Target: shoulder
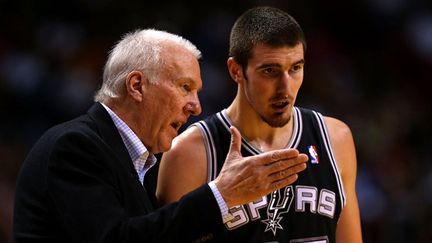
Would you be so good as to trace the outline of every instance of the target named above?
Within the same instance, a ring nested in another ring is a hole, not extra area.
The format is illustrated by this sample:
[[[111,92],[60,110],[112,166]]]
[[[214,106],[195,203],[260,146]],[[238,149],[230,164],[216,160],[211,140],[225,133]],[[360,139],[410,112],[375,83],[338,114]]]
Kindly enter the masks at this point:
[[[336,143],[342,142],[346,142],[346,140],[352,140],[352,133],[350,127],[344,122],[338,119],[332,117],[324,116],[324,120],[326,124],[328,130],[333,141],[334,139]]]
[[[46,131],[34,145],[28,154],[23,164],[23,169],[28,170],[37,167],[34,165],[39,165],[38,168],[51,173],[58,173],[61,171],[74,171],[74,173],[82,170],[76,168],[84,168],[88,170],[92,168],[100,174],[101,168],[107,168],[106,164],[102,158],[97,158],[98,155],[103,155],[112,154],[111,150],[107,146],[103,147],[102,138],[91,128],[78,120],[73,120],[55,126]]]
[[[35,164],[33,163],[49,165],[74,164],[85,163],[83,158],[95,158],[97,155],[111,153],[110,149],[103,140],[101,136],[92,128],[80,119],[76,119],[59,124],[49,129],[38,139],[29,152],[26,158],[25,164]]]
[[[351,130],[349,126],[344,122],[338,119],[331,117],[324,116],[324,120],[327,128],[337,164],[341,171],[343,178],[345,174],[350,174],[349,170],[350,171],[356,168],[356,162],[355,147],[353,138]]]
[[[344,122],[336,118],[322,115],[321,113],[311,109],[300,107],[295,107],[304,115],[310,116],[309,117],[314,120],[319,118],[317,117],[322,117],[330,137],[332,145],[337,147],[342,146],[347,142],[352,144],[352,133],[350,127]]]
[[[38,147],[42,146],[46,149],[48,149],[56,146],[65,145],[69,142],[77,142],[79,146],[79,144],[83,142],[98,139],[96,132],[92,129],[84,122],[82,116],[73,120],[67,121],[63,123],[58,124],[46,130],[36,142],[34,147]]]
[[[203,137],[201,136],[201,132],[199,128],[195,126],[191,126],[179,135],[173,140],[171,148],[166,152],[164,152],[161,158],[161,164],[160,166],[162,170],[170,171],[173,170],[181,170],[200,171],[204,163],[206,156],[206,151]]]
[[[182,133],[175,138],[172,143],[171,149],[163,154],[161,160],[161,170],[179,170],[200,171],[204,165],[205,158],[206,154],[203,137],[201,136],[201,132],[199,128],[195,126],[191,126]]]
[[[85,155],[92,156],[103,149],[100,147],[106,144],[103,139],[98,132],[80,119],[76,119],[56,126],[49,130],[46,133],[41,140],[45,141],[48,146],[52,146],[52,155],[58,154],[60,156],[70,156],[80,150],[79,154],[83,156]],[[105,150],[109,150],[106,147]]]
[[[202,147],[204,143],[202,135],[201,137],[201,132],[199,128],[195,126],[191,126],[175,138],[174,139],[172,143],[171,149],[167,152],[164,153],[164,156],[171,155],[177,155],[182,154],[185,152],[189,153],[198,147]]]

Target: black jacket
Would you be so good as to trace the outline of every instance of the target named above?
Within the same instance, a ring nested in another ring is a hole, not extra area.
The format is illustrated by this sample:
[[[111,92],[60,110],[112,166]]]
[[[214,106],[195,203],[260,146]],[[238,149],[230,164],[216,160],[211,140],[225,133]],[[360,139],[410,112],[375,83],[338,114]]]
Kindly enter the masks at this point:
[[[87,114],[49,129],[33,147],[22,167],[18,177],[15,198],[13,234],[15,243],[26,242],[80,242],[181,242],[224,241],[224,231],[219,208],[208,185],[203,186],[183,197],[179,202],[154,210],[148,194],[140,183],[129,155],[115,126],[106,110],[97,102],[90,109]]]

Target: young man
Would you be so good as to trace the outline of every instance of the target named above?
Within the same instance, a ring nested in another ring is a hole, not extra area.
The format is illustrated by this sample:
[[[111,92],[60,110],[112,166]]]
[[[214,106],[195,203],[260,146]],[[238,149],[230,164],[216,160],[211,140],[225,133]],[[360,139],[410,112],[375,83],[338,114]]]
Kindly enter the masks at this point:
[[[302,29],[292,17],[281,10],[269,7],[257,7],[247,11],[237,19],[231,31],[229,57],[227,63],[229,73],[238,86],[237,94],[230,106],[222,111],[194,124],[174,140],[172,149],[163,155],[160,167],[157,191],[158,198],[164,203],[174,202],[184,194],[215,178],[219,174],[230,145],[229,127],[234,126],[242,133],[242,156],[254,155],[283,148],[295,148],[309,156],[308,168],[299,174],[296,182],[284,188],[274,191],[258,200],[229,208],[234,218],[225,224],[230,238],[233,242],[322,242],[354,243],[362,242],[358,204],[355,190],[356,170],[356,157],[352,135],[347,125],[337,119],[326,117],[315,111],[294,106],[297,95],[303,81],[306,43]]]
[[[223,170],[215,180],[201,186],[177,202],[155,210],[142,183],[146,172],[155,162],[154,154],[168,150],[181,125],[192,115],[198,115],[201,111],[198,95],[202,85],[198,60],[200,53],[193,44],[177,35],[151,29],[147,29],[127,34],[111,51],[105,66],[102,86],[95,98],[96,102],[87,113],[73,120],[59,125],[47,131],[35,145],[22,166],[17,182],[14,215],[13,235],[15,243],[26,242],[77,242],[201,242],[212,239],[224,242],[223,218],[229,219],[228,207],[253,200],[291,183],[296,179],[295,174],[305,168],[304,162],[307,158],[294,149],[280,150],[257,156],[244,158],[239,155],[240,134],[233,128],[233,144]],[[249,181],[232,180],[234,174]]]

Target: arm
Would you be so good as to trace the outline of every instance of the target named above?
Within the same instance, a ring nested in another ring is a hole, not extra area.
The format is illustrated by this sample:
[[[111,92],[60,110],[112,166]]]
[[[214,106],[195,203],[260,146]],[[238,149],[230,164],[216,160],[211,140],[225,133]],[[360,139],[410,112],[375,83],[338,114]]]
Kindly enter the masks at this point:
[[[340,173],[341,173],[344,189],[346,196],[346,205],[342,210],[340,218],[337,226],[336,235],[337,242],[354,242],[352,243],[362,242],[359,209],[357,197],[355,188],[357,163],[356,160],[355,146],[351,132],[348,126],[339,120],[325,116],[325,120],[329,133],[333,149]]]
[[[180,199],[185,194],[206,183],[207,172],[206,153],[204,145],[204,141],[198,128],[193,126],[185,131],[173,140],[172,146],[170,150],[164,153],[161,159],[160,164],[156,194],[159,201],[163,204],[174,202]]]

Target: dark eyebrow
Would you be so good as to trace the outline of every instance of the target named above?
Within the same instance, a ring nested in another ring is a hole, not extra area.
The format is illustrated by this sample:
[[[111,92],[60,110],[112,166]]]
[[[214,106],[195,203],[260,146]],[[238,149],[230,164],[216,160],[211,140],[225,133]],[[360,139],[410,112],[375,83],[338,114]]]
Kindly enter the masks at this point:
[[[263,64],[259,66],[258,65],[258,69],[262,69],[272,67],[281,67],[281,65],[276,63],[267,63]],[[305,60],[303,59],[301,59],[297,61],[292,64],[292,66],[300,64],[305,64]]]
[[[272,67],[281,67],[281,65],[276,63],[266,63],[264,64],[263,64],[257,67],[258,69],[262,69]]]
[[[305,64],[305,60],[303,59],[302,59],[298,61],[293,64],[293,65],[304,64]]]

